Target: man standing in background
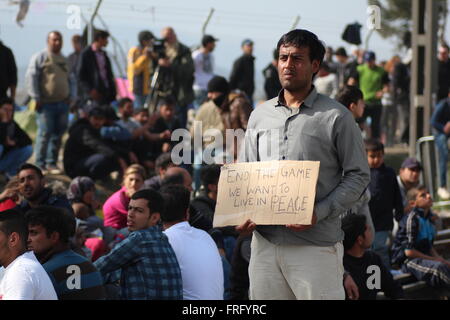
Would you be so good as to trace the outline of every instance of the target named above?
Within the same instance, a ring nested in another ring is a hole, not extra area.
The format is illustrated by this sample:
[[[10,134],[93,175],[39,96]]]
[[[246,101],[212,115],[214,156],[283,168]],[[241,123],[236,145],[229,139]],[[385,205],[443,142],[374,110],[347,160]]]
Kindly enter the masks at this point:
[[[192,53],[192,57],[194,61],[195,67],[195,78],[193,87],[195,95],[195,108],[198,109],[202,103],[206,102],[207,96],[207,87],[208,83],[214,76],[214,58],[212,52],[215,47],[215,42],[219,40],[210,35],[205,35],[202,39],[202,47]]]
[[[32,57],[26,74],[27,84],[29,94],[36,102],[37,121],[38,129],[36,144],[36,165],[45,170],[53,174],[58,174],[62,171],[57,167],[58,156],[61,145],[61,139],[67,128],[68,123],[69,101],[70,95],[69,74],[69,70],[67,58],[62,55],[61,51],[63,44],[63,39],[60,31],[53,31],[48,34],[47,41],[47,49],[36,54]]]
[[[236,60],[235,59],[230,77],[230,89],[233,90],[238,89],[244,91],[253,105],[253,95],[255,87],[254,80],[254,63],[255,57],[251,54],[253,54],[253,40],[247,39],[242,42],[241,48],[244,54]]]

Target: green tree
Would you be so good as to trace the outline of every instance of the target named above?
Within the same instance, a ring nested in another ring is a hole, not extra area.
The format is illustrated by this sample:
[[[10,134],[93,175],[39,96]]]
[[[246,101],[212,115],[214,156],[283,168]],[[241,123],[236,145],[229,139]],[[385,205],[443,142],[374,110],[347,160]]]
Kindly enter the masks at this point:
[[[397,43],[399,48],[406,47],[405,42],[405,36],[407,33],[412,31],[412,0],[368,0],[368,5],[376,5],[380,7],[381,11],[381,29],[375,30],[384,38],[394,38]],[[447,0],[432,0],[440,2],[438,11],[439,19],[439,39],[441,42],[445,42],[445,31],[447,22],[448,10],[448,4]]]

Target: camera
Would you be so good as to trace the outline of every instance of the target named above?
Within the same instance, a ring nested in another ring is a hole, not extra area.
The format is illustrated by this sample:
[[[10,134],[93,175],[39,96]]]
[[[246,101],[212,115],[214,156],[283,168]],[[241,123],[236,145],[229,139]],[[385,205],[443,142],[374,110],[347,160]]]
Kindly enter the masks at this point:
[[[156,39],[156,37],[153,41],[153,51],[157,54],[158,58],[164,58],[166,57],[165,50],[165,39]]]

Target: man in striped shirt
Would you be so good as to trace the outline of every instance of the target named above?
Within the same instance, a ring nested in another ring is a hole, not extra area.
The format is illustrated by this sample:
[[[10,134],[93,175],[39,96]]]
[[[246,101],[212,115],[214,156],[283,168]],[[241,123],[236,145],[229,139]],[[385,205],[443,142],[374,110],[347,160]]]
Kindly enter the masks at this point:
[[[59,300],[89,300],[106,299],[106,294],[103,285],[101,275],[89,260],[70,249],[69,239],[74,235],[76,222],[74,217],[65,210],[61,208],[46,206],[40,206],[30,210],[26,214],[26,222],[28,226],[28,249],[33,251],[52,281],[55,290]]]

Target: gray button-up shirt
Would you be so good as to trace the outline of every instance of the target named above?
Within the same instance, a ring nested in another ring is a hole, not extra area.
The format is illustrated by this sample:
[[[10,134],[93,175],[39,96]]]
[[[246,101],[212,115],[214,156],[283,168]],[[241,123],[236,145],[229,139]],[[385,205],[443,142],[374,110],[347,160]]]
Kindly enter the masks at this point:
[[[291,108],[283,104],[283,90],[278,97],[268,101],[254,109],[250,117],[245,138],[245,147],[240,156],[241,161],[249,162],[279,160],[320,161],[320,169],[316,192],[316,197],[314,211],[317,216],[317,224],[305,231],[295,232],[283,226],[257,226],[257,231],[273,244],[298,244],[324,246],[332,246],[337,242],[342,241],[344,237],[339,216],[351,207],[361,196],[370,182],[370,172],[360,131],[355,123],[353,116],[345,107],[334,100],[319,94],[314,87],[300,108]]]

